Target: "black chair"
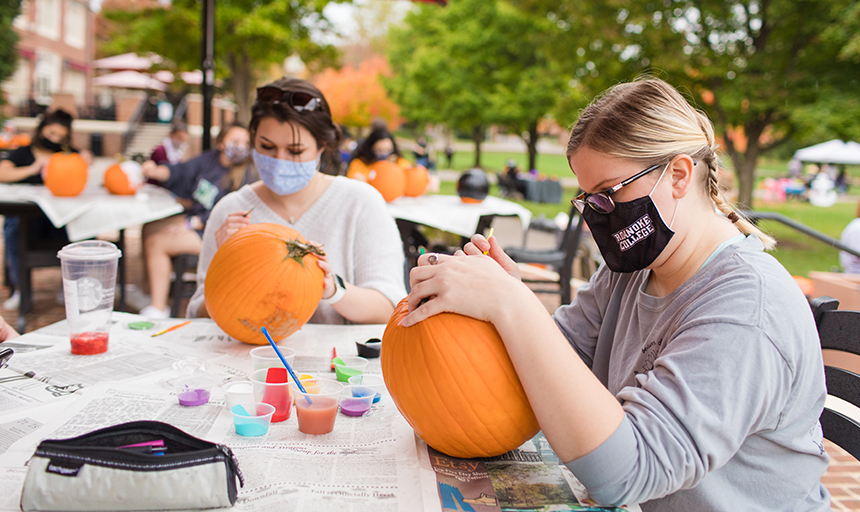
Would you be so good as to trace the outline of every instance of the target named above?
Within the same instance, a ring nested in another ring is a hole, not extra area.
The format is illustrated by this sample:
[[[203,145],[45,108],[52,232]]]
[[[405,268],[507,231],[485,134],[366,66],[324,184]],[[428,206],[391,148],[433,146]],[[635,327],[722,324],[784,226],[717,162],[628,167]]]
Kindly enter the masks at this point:
[[[814,298],[811,303],[820,339],[822,349],[830,349],[860,355],[860,311],[838,310],[838,300],[828,296]],[[853,419],[835,410],[825,407],[820,418],[824,437],[835,443],[860,461],[860,423]],[[828,394],[860,407],[860,375],[846,369],[825,365],[825,372]]]
[[[548,293],[561,294],[561,304],[570,304],[572,297],[572,292],[570,282],[572,278],[572,269],[574,260],[578,251],[584,226],[584,220],[574,206],[570,213],[569,220],[558,247],[548,250],[537,250],[522,248],[506,248],[505,252],[515,261],[519,263],[543,264],[552,266],[559,276],[558,289],[535,289],[535,293]],[[549,281],[524,279],[525,283],[545,283]]]
[[[170,316],[176,318],[180,318],[180,308],[182,300],[192,296],[196,288],[196,281],[187,281],[183,279],[183,275],[187,272],[192,271],[196,271],[198,262],[198,255],[190,254],[180,254],[171,258],[174,271],[174,277],[171,282],[170,291]]]

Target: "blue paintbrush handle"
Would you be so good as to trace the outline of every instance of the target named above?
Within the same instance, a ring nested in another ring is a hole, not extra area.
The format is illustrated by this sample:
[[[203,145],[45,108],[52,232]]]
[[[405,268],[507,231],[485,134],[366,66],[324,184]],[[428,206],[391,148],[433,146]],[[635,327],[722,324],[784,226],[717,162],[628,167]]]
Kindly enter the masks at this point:
[[[268,331],[265,327],[262,327],[262,331],[265,336],[272,347],[282,362],[299,389],[303,393],[307,393],[307,392],[301,383],[299,379],[292,369],[273,340]]]

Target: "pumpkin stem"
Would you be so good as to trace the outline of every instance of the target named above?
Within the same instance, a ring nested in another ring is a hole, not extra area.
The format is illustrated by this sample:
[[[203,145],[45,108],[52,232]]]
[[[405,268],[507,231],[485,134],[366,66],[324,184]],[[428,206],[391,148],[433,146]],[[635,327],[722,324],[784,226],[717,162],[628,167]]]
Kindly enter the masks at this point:
[[[318,256],[324,256],[325,254],[323,250],[319,247],[309,243],[304,243],[295,238],[291,240],[282,240],[285,244],[287,248],[287,256],[281,261],[285,261],[288,259],[292,259],[303,266],[303,258],[309,254],[314,254]]]

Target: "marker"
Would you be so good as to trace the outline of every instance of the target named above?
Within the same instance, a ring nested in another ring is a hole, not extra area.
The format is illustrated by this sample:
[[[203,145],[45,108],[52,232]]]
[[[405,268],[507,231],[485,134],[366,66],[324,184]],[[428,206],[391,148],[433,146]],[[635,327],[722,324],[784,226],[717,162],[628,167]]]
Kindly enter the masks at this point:
[[[252,207],[247,213],[242,216],[244,217],[248,217],[251,213],[256,207]]]
[[[151,335],[151,337],[154,337],[173,331],[189,324],[193,321],[189,320],[188,321],[178,324],[158,332]]]
[[[494,228],[495,227],[491,227],[489,233],[487,237],[488,242],[489,242],[489,238],[493,236]],[[489,251],[489,250],[481,252],[484,255],[488,255]]]
[[[331,371],[335,371],[335,366],[334,359],[337,358],[336,348],[334,346],[332,349],[332,354]]]

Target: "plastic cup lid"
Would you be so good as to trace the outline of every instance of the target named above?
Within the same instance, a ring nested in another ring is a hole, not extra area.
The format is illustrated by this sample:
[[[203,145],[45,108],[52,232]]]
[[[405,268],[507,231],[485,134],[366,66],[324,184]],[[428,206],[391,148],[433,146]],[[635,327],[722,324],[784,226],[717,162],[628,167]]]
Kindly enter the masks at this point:
[[[70,244],[65,246],[59,251],[57,255],[61,260],[70,261],[104,261],[119,259],[123,253],[112,243],[104,241],[84,241]]]

